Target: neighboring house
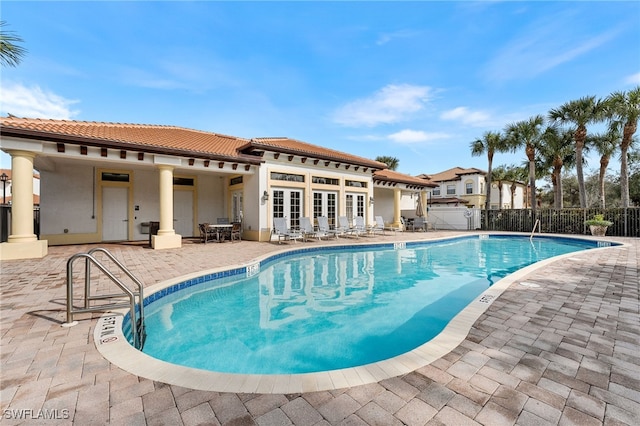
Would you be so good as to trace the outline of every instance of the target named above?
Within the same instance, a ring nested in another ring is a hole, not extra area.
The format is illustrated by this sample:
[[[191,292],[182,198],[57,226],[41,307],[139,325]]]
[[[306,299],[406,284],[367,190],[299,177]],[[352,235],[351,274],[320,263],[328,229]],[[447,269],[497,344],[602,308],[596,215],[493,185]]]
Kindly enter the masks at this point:
[[[2,190],[0,201],[3,204],[11,204],[12,196],[12,173],[11,169],[0,169],[0,175],[3,175],[7,178],[3,178],[2,187],[0,190]],[[33,175],[33,202],[35,206],[39,205],[40,201],[40,174],[34,170]]]
[[[439,186],[431,190],[429,204],[434,207],[456,207],[464,205],[469,208],[484,208],[486,197],[486,171],[474,168],[467,168],[455,167],[445,171],[433,174],[422,174],[418,176]],[[500,200],[502,200],[502,209],[519,208],[525,208],[525,193],[526,185],[519,182],[502,181],[498,190],[499,182],[493,181],[491,190],[490,209],[500,209]]]
[[[383,211],[387,220],[397,222],[403,198],[422,191],[431,185],[423,180],[398,173],[387,173],[384,163],[288,138],[261,138],[247,139],[172,126],[29,119],[3,116],[0,120],[0,148],[12,157],[13,194],[12,217],[21,218],[33,209],[32,199],[24,195],[33,188],[31,176],[34,168],[40,172],[40,241],[33,233],[33,223],[29,220],[14,220],[8,242],[0,245],[0,259],[45,256],[47,245],[146,240],[150,222],[159,222],[157,233],[150,238],[154,249],[181,247],[181,237],[198,236],[198,224],[207,222],[214,223],[220,218],[243,221],[243,238],[258,241],[270,240],[273,217],[286,217],[290,226],[296,226],[300,216],[316,217],[322,215],[335,222],[338,216],[364,216],[368,225],[373,223],[376,209]]]

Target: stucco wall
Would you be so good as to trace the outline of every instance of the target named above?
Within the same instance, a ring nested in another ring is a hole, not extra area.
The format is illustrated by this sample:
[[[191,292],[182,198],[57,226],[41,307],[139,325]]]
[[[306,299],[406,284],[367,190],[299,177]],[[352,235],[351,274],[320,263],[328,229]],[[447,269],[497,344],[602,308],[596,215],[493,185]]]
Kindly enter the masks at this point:
[[[95,199],[96,195],[93,190],[94,168],[89,166],[75,166],[73,167],[58,167],[53,171],[41,171],[41,196],[40,200],[41,212],[41,234],[84,234],[97,232],[96,215],[97,204]]]

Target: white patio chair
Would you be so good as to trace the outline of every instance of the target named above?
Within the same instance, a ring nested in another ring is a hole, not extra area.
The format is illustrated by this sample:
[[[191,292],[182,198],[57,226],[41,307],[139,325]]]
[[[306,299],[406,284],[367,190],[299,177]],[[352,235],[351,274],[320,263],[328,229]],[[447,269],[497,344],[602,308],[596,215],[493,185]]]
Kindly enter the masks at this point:
[[[278,235],[278,243],[281,244],[282,240],[291,240],[295,241],[302,238],[302,235],[299,231],[291,230],[287,227],[287,223],[286,218],[282,217],[280,218],[274,218],[274,225],[273,234]]]

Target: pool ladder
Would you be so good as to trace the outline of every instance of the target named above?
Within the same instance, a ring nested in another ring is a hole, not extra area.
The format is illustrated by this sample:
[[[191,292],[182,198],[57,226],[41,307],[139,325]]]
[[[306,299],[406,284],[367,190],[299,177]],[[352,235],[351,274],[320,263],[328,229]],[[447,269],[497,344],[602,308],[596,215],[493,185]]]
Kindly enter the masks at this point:
[[[143,293],[143,284],[120,262],[106,249],[97,247],[86,253],[77,253],[67,260],[67,321],[63,326],[72,326],[78,324],[73,318],[74,314],[79,313],[106,311],[118,308],[129,308],[131,324],[132,343],[135,348],[142,350],[146,337],[144,320]],[[94,265],[118,287],[123,291],[119,293],[91,295],[91,265]],[[85,259],[85,267],[84,302],[83,307],[74,307],[73,263],[79,259]],[[117,277],[101,262],[96,258],[95,253],[102,253],[126,275],[130,278],[137,287],[137,291],[133,291]],[[123,298],[127,296],[128,302],[116,301],[92,306],[91,301]]]

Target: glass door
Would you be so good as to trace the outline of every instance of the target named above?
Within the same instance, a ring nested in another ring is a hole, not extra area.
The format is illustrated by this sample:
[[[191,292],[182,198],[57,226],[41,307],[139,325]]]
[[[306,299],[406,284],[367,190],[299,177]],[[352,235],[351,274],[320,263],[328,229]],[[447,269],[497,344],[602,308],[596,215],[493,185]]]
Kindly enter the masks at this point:
[[[313,220],[320,216],[326,216],[330,226],[334,226],[337,221],[337,192],[315,191],[313,194]]]
[[[282,217],[287,218],[287,224],[289,228],[295,228],[299,227],[299,217],[304,214],[302,203],[302,190],[296,189],[284,189],[274,189],[272,193],[273,205],[273,216],[277,218]]]

